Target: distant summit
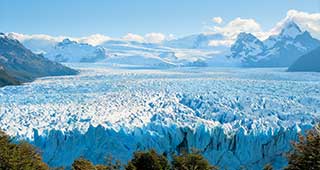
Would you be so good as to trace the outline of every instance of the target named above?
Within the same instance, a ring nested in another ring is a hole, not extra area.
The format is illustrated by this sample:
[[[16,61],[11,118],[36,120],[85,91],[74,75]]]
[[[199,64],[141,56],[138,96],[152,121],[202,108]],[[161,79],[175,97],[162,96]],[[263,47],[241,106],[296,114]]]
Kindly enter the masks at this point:
[[[240,33],[237,38],[237,39],[233,45],[231,47],[230,52],[231,50],[231,55],[228,57],[235,58],[239,58],[242,62],[246,62],[252,60],[252,61],[256,61],[258,59],[257,55],[261,53],[265,50],[265,47],[262,41],[261,41],[253,35],[250,33]]]
[[[220,34],[208,34],[202,33],[200,34],[196,34],[180,38],[167,41],[164,42],[163,45],[169,47],[175,48],[192,49],[211,49],[214,47],[210,46],[210,41],[215,40],[222,40],[223,38],[224,37]]]
[[[320,46],[320,41],[312,37],[308,31],[302,32],[298,25],[294,21],[290,21],[286,23],[279,34],[274,36],[270,36],[269,38],[262,42],[251,34],[244,33],[240,33],[236,41],[231,47],[231,55],[227,56],[230,58],[235,58],[240,60],[242,66],[249,67],[288,67],[302,55],[311,51]]]
[[[75,41],[73,41],[69,39],[64,39],[63,41],[58,43],[50,50],[45,54],[45,57],[53,61],[62,62],[97,62],[106,59],[106,52],[104,48],[90,45],[90,44],[83,43],[79,43]]]
[[[287,37],[294,38],[301,34],[302,32],[298,25],[293,21],[289,21],[285,23],[283,28],[279,35],[279,36],[283,37]]]

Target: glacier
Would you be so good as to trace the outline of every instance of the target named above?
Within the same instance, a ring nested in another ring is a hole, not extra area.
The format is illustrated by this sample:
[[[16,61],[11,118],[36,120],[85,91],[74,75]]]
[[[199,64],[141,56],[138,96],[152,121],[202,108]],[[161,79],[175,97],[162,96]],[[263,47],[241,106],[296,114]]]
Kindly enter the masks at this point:
[[[310,128],[319,121],[320,113],[320,73],[293,73],[285,72],[285,68],[186,68],[151,69],[128,67],[113,67],[104,63],[84,64],[67,63],[70,67],[80,70],[80,74],[73,76],[48,77],[40,78],[33,82],[18,86],[9,86],[0,88],[0,127],[7,133],[20,139],[27,140],[41,149],[45,161],[51,166],[70,166],[75,159],[82,155],[96,163],[102,163],[104,157],[110,154],[124,163],[130,159],[134,151],[153,148],[160,152],[169,155],[187,149],[197,148],[211,163],[228,170],[249,169],[261,169],[266,163],[272,163],[277,170],[286,165],[284,155],[290,148],[290,141],[297,139],[297,134]]]

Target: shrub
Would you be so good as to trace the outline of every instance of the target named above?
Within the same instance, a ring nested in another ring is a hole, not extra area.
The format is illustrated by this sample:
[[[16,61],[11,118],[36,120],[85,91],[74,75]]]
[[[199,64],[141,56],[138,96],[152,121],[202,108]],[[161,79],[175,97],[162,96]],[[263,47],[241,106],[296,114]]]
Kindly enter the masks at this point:
[[[72,166],[72,170],[96,170],[95,166],[88,160],[87,160],[83,158],[78,158],[80,159],[76,159],[73,163]]]
[[[174,156],[172,162],[173,170],[214,170],[218,169],[218,168],[211,165],[210,164],[202,155],[197,152],[194,152],[193,150],[193,152],[189,154],[185,153],[179,156]]]
[[[319,170],[320,168],[320,126],[318,125],[313,129],[307,132],[306,136],[304,136],[300,134],[298,142],[294,142],[292,143],[293,147],[292,151],[288,153],[288,166],[284,169],[287,170]]]
[[[157,154],[155,150],[149,150],[151,151],[143,152],[135,152],[132,160],[130,161],[129,162],[125,169],[128,170],[169,170],[170,168],[166,157],[162,155]]]

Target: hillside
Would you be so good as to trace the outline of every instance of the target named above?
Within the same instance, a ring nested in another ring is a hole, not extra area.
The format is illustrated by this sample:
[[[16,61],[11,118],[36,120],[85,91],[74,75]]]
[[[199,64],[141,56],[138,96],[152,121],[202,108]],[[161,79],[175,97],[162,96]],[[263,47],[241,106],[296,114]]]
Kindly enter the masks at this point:
[[[19,82],[13,78],[8,75],[4,70],[0,68],[0,87],[7,85],[15,85],[19,84]]]
[[[295,72],[320,72],[320,47],[302,56],[296,61],[288,68],[288,71]]]
[[[69,68],[60,64],[56,62],[53,62],[45,58],[41,55],[36,55],[26,48],[18,41],[14,39],[9,38],[3,34],[0,34],[0,58],[1,76],[1,82],[3,82],[3,85],[8,84],[17,84],[15,82],[22,82],[31,81],[38,77],[49,76],[72,75],[77,73],[77,71]]]

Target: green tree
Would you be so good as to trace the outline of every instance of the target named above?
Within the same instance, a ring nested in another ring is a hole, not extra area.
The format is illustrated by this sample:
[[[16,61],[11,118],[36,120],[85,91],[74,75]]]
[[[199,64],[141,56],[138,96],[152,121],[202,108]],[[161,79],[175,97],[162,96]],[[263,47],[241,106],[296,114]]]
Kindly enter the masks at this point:
[[[155,150],[149,150],[151,151],[141,152],[135,152],[133,156],[133,159],[130,161],[129,162],[125,169],[128,170],[169,170],[170,168],[166,157],[162,155],[157,154]]]
[[[85,159],[81,157],[77,159],[73,162],[72,166],[72,170],[96,170],[96,168],[90,161]]]
[[[27,142],[20,142],[16,144],[12,142],[14,140],[4,133],[5,132],[0,131],[0,169],[3,170],[34,170],[32,169],[41,170],[48,170],[49,168],[42,160],[41,156],[38,150]]]
[[[197,152],[192,151],[194,152],[190,153],[183,153],[182,155],[178,156],[173,156],[172,167],[173,165],[173,170],[214,170],[218,169],[218,168],[211,165],[210,164],[202,155]]]
[[[82,157],[79,158],[74,161],[72,165],[72,169],[75,170],[120,170],[122,169],[122,165],[120,161],[118,160],[114,160],[112,156],[111,155],[105,158],[105,164],[101,164],[95,165],[90,161]]]
[[[304,136],[300,134],[298,142],[294,142],[292,143],[293,149],[292,151],[288,153],[288,166],[284,169],[287,170],[319,170],[320,168],[320,126],[318,125],[313,129],[307,132],[306,136]]]

